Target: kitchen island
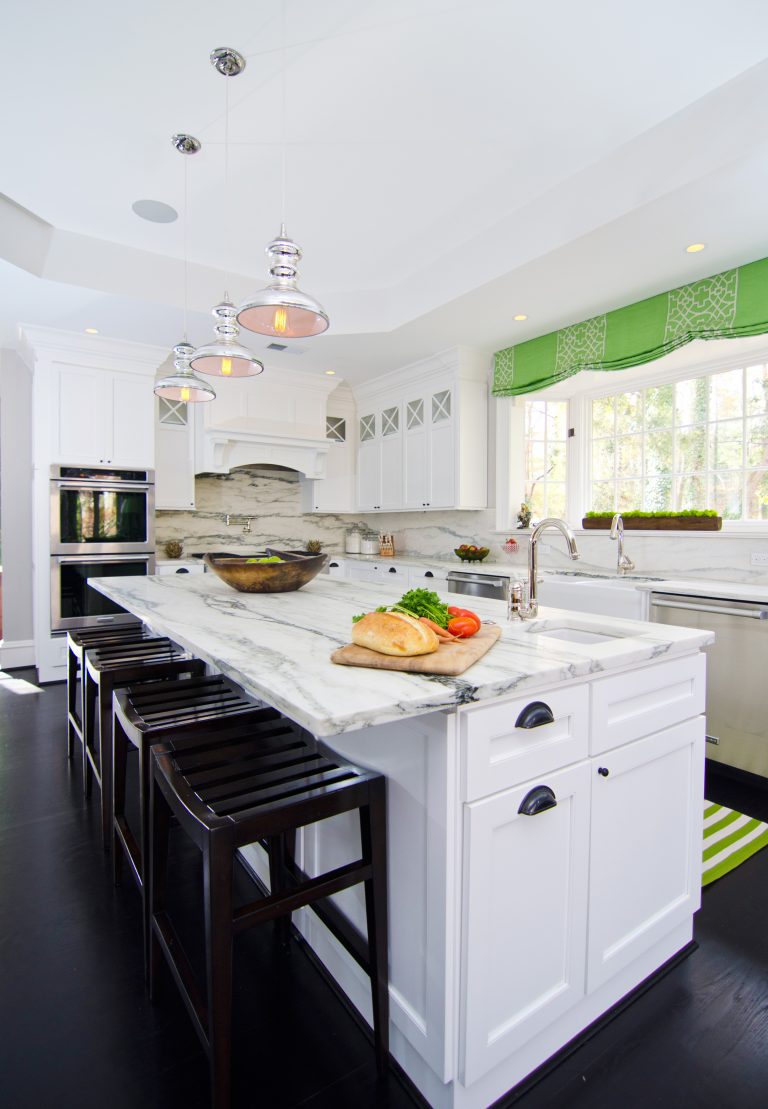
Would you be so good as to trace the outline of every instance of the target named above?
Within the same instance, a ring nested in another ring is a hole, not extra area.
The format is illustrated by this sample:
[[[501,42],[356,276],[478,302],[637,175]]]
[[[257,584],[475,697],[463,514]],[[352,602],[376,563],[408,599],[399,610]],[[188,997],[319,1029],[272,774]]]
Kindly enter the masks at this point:
[[[507,625],[501,602],[476,602],[478,613],[503,625],[502,638],[480,662],[456,679],[334,666],[331,651],[349,640],[352,615],[398,599],[387,586],[317,578],[295,594],[238,594],[212,576],[94,580],[94,586],[258,697],[289,715],[341,755],[383,772],[388,778],[391,1052],[432,1106],[474,1109],[491,1104],[689,944],[700,891],[703,766],[704,655],[708,632],[545,610],[537,620]],[[293,922],[356,1006],[368,1017],[368,980],[311,911],[301,910]],[[353,860],[360,848],[354,819],[341,818],[305,829],[298,846],[301,866],[309,873]],[[363,933],[364,911],[356,889],[335,899]],[[257,847],[247,849],[248,863],[265,876],[264,861]]]

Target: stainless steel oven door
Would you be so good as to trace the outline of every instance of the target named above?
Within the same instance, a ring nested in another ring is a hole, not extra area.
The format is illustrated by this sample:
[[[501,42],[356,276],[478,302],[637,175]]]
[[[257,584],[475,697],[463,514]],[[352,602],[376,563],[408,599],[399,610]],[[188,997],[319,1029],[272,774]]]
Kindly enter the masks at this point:
[[[155,559],[153,555],[80,557],[68,555],[51,557],[51,631],[61,631],[92,626],[105,626],[135,622],[137,618],[88,585],[88,578],[142,576],[155,574]]]
[[[50,515],[51,554],[93,555],[153,553],[155,548],[154,527],[155,494],[154,484],[122,481],[97,483],[72,480],[53,480],[51,484]]]

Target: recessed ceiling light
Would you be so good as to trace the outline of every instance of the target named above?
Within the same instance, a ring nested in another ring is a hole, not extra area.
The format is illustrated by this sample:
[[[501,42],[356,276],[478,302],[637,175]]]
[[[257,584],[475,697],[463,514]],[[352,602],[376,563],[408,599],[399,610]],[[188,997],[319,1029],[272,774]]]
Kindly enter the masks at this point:
[[[336,371],[331,369],[325,371],[326,375],[332,376],[336,376]]]
[[[137,216],[148,221],[158,223],[170,223],[175,221],[178,217],[178,213],[172,206],[160,201],[149,199],[140,199],[132,204],[132,209]]]
[[[527,320],[528,316],[525,314],[518,314],[513,317],[515,321],[521,322]]]
[[[706,248],[706,244],[702,242],[696,242],[688,245],[686,248],[686,253],[698,253]]]
[[[88,327],[84,329],[84,330],[86,334],[93,334],[91,335],[99,334],[98,329],[90,327]]]

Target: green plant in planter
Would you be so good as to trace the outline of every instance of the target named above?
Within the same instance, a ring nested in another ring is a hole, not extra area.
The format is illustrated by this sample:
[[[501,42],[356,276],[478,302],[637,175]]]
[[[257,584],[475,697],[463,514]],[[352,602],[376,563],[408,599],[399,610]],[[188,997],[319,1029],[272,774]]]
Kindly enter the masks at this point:
[[[637,510],[623,511],[621,514],[624,519],[633,518],[643,519],[664,518],[716,518],[719,513],[715,510],[695,510],[691,509],[679,511],[643,511]],[[613,512],[607,511],[601,512],[591,511],[586,513],[586,519],[600,519],[612,516]]]

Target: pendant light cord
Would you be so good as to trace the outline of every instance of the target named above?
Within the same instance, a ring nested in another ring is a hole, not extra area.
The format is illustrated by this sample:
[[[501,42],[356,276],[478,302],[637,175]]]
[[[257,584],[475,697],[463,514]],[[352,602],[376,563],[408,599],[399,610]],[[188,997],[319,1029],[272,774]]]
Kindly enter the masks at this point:
[[[225,207],[229,202],[229,83],[231,78],[226,75],[224,80],[225,88],[225,118],[224,141],[224,179]],[[228,266],[228,253],[225,265],[225,292],[224,299],[228,301],[229,297],[228,289],[230,284],[231,271]]]
[[[184,163],[184,215],[183,238],[184,266],[184,341],[188,342],[188,161],[185,156]]]
[[[286,199],[287,191],[286,187],[287,171],[286,101],[286,0],[281,0],[281,51],[282,57],[281,80],[281,121],[282,143],[282,225],[281,234],[285,235],[286,217]]]

